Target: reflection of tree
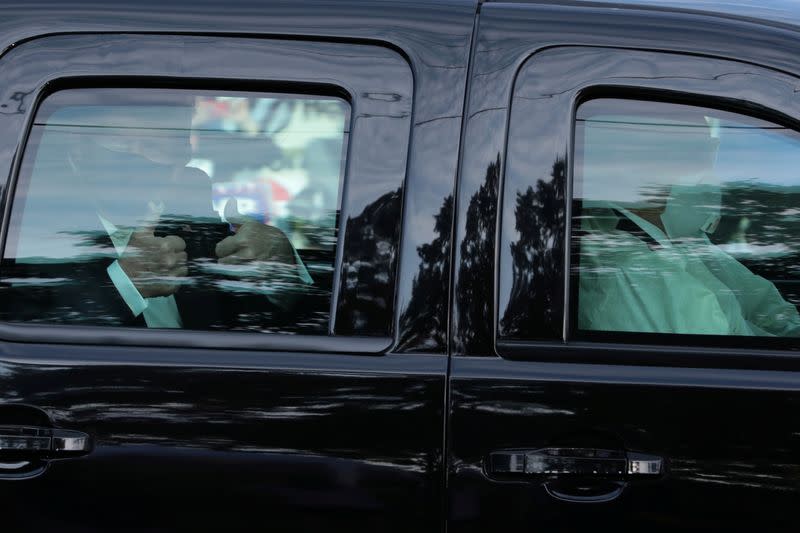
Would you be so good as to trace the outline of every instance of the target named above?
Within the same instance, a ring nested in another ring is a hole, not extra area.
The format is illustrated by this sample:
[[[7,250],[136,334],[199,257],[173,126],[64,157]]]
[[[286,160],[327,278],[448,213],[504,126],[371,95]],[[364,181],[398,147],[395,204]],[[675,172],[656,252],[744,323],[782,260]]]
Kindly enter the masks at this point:
[[[339,304],[336,326],[337,333],[344,334],[350,333],[382,335],[388,334],[391,321],[395,280],[395,268],[401,209],[401,189],[399,188],[382,196],[370,204],[358,215],[347,220],[345,227],[348,243],[342,265]]]
[[[446,342],[447,298],[443,296],[446,292],[449,269],[450,238],[453,209],[453,196],[447,196],[444,201],[439,213],[435,217],[434,231],[437,235],[431,242],[417,247],[417,252],[420,258],[419,271],[413,282],[411,301],[401,318],[401,329],[404,333],[400,341],[401,345],[415,344],[434,349],[438,346],[444,346]]]
[[[458,286],[456,291],[459,313],[459,320],[455,334],[457,340],[465,350],[475,346],[476,342],[490,338],[492,330],[493,288],[491,283],[494,261],[494,256],[497,198],[500,170],[500,154],[488,167],[484,183],[470,200],[466,215],[465,237],[460,248],[461,263],[459,267]]]
[[[784,298],[796,305],[800,305],[800,289],[795,282],[800,276],[800,191],[798,185],[782,185],[758,182],[754,179],[728,182],[723,188],[722,219],[717,229],[711,236],[711,240],[718,245],[729,245],[725,249],[751,271],[775,283]]]
[[[563,272],[565,212],[564,193],[566,182],[566,162],[560,158],[554,163],[549,181],[539,180],[535,187],[529,187],[524,193],[516,192],[515,227],[520,239],[510,244],[512,263],[512,288],[508,306],[504,311],[500,324],[502,336],[533,338],[560,332],[563,300]]]
[[[24,92],[20,91],[16,91],[7,99],[13,103],[4,104],[0,110],[0,113],[5,114],[23,114],[27,111],[26,99],[31,95],[33,91]]]

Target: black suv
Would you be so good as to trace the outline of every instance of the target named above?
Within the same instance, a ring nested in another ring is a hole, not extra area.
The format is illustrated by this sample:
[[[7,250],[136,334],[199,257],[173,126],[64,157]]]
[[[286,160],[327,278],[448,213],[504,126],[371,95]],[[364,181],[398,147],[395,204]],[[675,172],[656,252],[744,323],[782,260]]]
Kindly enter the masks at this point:
[[[766,2],[405,0],[50,2],[32,0],[0,8],[0,185],[3,216],[0,273],[0,499],[7,531],[214,530],[319,531],[754,531],[799,530],[800,475],[800,5],[786,0]]]

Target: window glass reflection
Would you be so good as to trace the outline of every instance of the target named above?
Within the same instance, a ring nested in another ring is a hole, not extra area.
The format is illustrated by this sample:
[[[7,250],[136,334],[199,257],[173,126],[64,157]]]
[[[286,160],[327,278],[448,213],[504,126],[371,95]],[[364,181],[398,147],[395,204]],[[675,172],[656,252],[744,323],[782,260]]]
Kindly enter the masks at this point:
[[[583,104],[577,112],[576,130],[573,220],[573,276],[577,297],[577,324],[578,330],[721,335],[800,336],[798,259],[800,255],[800,134],[785,127],[741,115],[694,106],[630,100],[597,99]]]
[[[13,205],[11,223],[2,266],[2,317],[6,320],[175,328],[327,333],[343,162],[348,136],[349,106],[338,98],[280,94],[191,93],[183,91],[99,89],[62,91],[49,96],[40,108],[28,142]]]

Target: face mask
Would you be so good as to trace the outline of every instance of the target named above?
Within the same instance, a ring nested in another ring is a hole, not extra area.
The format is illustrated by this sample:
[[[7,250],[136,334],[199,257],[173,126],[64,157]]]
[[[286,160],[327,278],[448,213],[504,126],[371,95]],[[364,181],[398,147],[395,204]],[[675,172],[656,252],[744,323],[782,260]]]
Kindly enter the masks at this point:
[[[661,215],[661,219],[668,236],[672,239],[688,239],[701,237],[705,234],[711,234],[716,230],[720,220],[721,188],[719,184],[713,183],[704,183],[702,178],[699,183],[691,184],[692,179],[684,179],[682,184],[672,185],[664,211]]]

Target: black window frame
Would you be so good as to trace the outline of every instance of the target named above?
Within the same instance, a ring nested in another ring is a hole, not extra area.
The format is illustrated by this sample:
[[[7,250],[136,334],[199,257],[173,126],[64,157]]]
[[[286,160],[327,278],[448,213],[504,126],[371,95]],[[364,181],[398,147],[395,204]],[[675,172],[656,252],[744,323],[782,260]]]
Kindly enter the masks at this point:
[[[576,335],[574,320],[576,291],[569,273],[573,253],[571,236],[573,165],[576,113],[579,105],[588,100],[599,98],[632,99],[702,106],[741,114],[787,126],[800,131],[800,105],[790,99],[797,78],[768,68],[719,58],[660,51],[587,47],[554,47],[529,56],[516,73],[510,106],[506,146],[506,162],[500,186],[497,253],[495,265],[495,352],[503,358],[567,362],[608,362],[651,365],[688,366],[719,365],[722,358],[725,366],[764,366],[766,359],[775,363],[800,360],[800,340],[783,338],[708,336],[604,332]],[[536,177],[543,175],[544,164],[553,164],[553,157],[529,156],[522,152],[526,143],[536,142],[537,138],[548,146],[561,147],[557,154],[566,164],[566,181],[560,185],[561,202],[556,207],[563,222],[546,229],[557,237],[558,254],[551,255],[549,267],[558,272],[558,281],[546,289],[549,305],[529,305],[526,309],[528,323],[537,324],[538,330],[510,331],[501,322],[509,306],[500,307],[503,300],[511,304],[523,297],[521,291],[512,289],[511,278],[503,279],[503,262],[509,270],[511,233],[503,224],[503,209],[512,209],[514,198],[527,186],[536,186]],[[559,121],[559,127],[544,131],[541,117],[545,122]],[[555,77],[541,76],[541,72],[565,73]]]
[[[196,91],[274,92],[330,95],[345,99],[350,107],[350,135],[347,146],[338,229],[331,314],[327,335],[260,334],[249,332],[171,330],[96,326],[0,323],[0,341],[119,346],[176,347],[365,354],[382,354],[391,346],[403,192],[410,139],[413,92],[413,76],[407,59],[390,48],[374,44],[170,35],[115,35],[85,34],[43,37],[24,44],[0,59],[12,86],[6,87],[1,102],[19,102],[16,112],[0,114],[0,153],[13,154],[13,158],[0,158],[0,167],[7,165],[9,179],[2,186],[2,238],[0,249],[5,249],[10,214],[24,150],[39,104],[56,90],[83,88],[154,88]],[[388,237],[393,253],[377,266],[388,273],[389,282],[379,290],[363,281],[356,289],[341,273],[358,258],[358,245],[350,246],[350,231],[362,230],[352,220],[363,214],[381,192],[392,195],[398,211],[395,226]],[[382,298],[386,313],[361,327],[354,322],[360,303]],[[115,54],[126,54],[127,62],[115,58]]]

